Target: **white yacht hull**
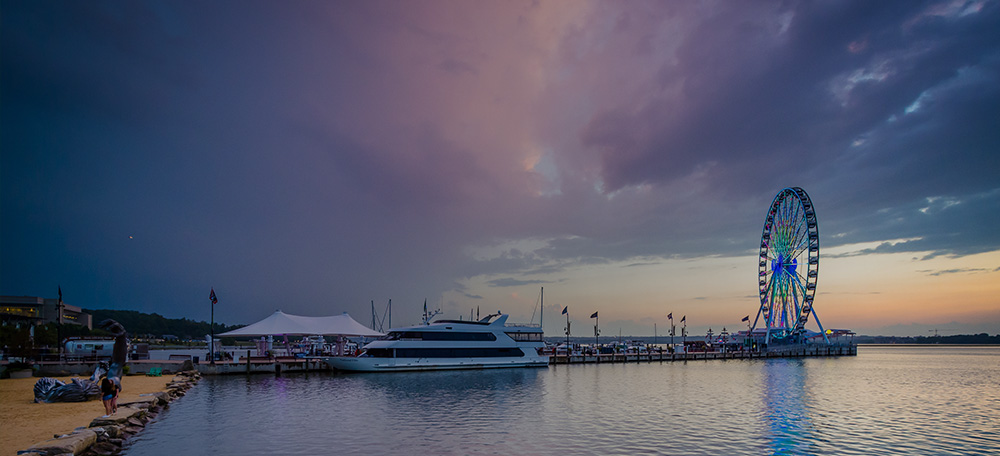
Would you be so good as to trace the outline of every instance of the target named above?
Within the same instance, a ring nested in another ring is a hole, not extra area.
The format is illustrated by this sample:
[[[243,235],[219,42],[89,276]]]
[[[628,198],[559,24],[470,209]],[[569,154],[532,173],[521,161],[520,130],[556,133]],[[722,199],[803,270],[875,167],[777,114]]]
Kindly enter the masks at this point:
[[[548,367],[548,357],[540,357],[496,358],[458,358],[454,359],[432,358],[385,358],[363,357],[332,357],[325,360],[330,367],[336,370],[358,372],[386,372],[442,370],[503,368],[538,367]]]
[[[538,352],[544,347],[543,332],[540,326],[527,324],[506,324],[508,315],[498,313],[477,321],[441,320],[425,324],[391,329],[385,337],[367,344],[359,357],[329,357],[324,361],[335,370],[361,372],[387,372],[528,367],[543,367],[548,365],[549,358]]]

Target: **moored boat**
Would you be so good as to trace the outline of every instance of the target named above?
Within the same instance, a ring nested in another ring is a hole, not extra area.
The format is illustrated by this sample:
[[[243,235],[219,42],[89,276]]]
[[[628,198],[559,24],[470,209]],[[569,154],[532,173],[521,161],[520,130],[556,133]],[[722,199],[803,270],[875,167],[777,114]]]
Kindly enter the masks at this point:
[[[498,313],[476,321],[450,320],[437,320],[432,323],[391,329],[386,337],[367,344],[358,357],[332,357],[325,360],[333,369],[345,371],[375,372],[520,367],[539,367],[548,365],[548,356],[540,353],[544,345],[542,328],[538,325],[507,323],[508,315]]]

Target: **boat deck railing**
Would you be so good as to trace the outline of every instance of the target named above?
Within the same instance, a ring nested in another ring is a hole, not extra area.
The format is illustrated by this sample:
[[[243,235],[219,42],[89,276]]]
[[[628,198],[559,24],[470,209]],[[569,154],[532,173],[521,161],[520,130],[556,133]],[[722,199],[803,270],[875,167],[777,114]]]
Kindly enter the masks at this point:
[[[540,324],[528,323],[505,323],[504,327],[525,327],[540,328],[541,326]]]

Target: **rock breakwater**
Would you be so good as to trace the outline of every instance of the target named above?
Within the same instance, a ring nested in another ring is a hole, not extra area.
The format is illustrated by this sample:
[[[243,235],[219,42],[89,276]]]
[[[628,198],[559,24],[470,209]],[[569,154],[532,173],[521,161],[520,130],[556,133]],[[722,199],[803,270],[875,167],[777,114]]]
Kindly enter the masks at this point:
[[[166,386],[167,390],[142,396],[137,400],[120,403],[116,413],[108,417],[97,417],[86,427],[80,427],[68,433],[56,435],[51,439],[37,443],[24,450],[18,451],[19,455],[59,456],[78,455],[88,456],[97,455],[115,455],[120,453],[125,442],[131,437],[142,431],[148,423],[167,407],[171,401],[182,396],[200,380],[202,375],[192,370],[178,373]]]

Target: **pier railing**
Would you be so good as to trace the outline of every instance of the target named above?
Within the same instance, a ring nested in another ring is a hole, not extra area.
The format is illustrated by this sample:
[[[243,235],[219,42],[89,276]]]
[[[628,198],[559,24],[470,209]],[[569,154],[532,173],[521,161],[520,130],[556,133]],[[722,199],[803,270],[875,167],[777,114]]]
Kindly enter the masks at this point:
[[[602,354],[558,354],[550,356],[550,364],[612,363],[635,362],[705,360],[722,359],[746,359],[843,356],[857,356],[857,345],[818,345],[786,346],[761,352],[757,351],[701,352],[675,353],[654,351],[637,353],[633,352]]]

